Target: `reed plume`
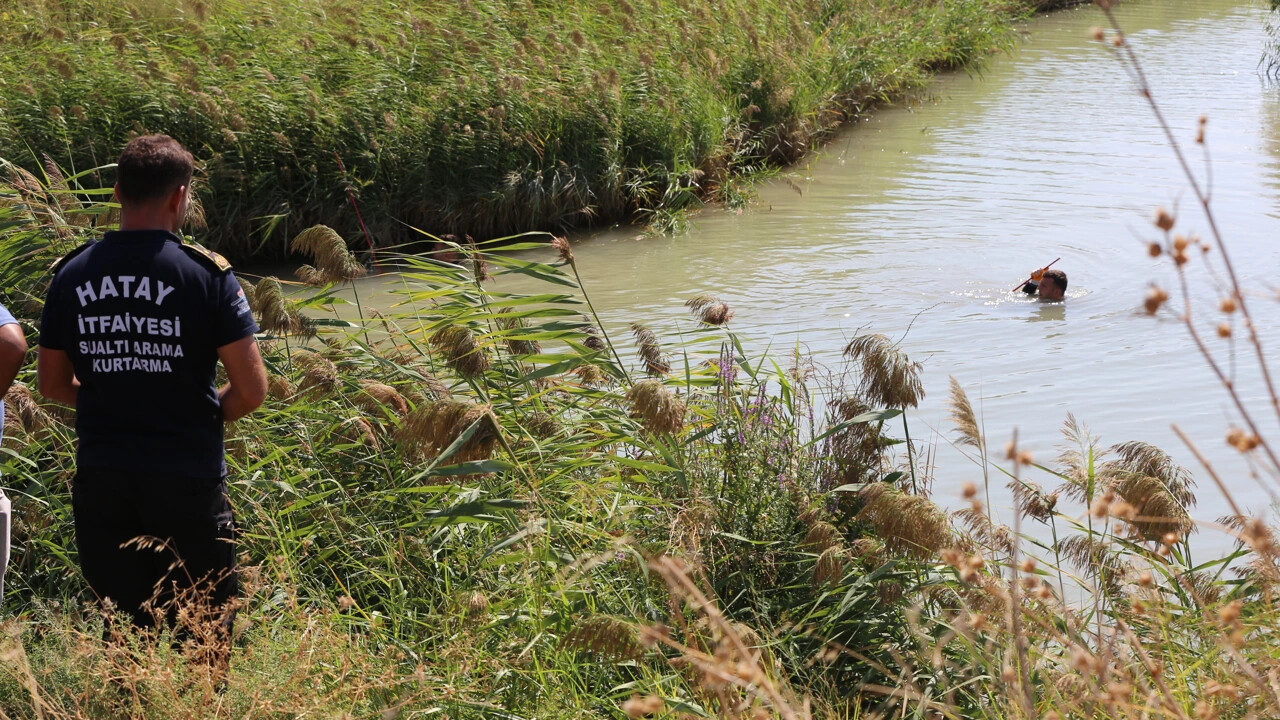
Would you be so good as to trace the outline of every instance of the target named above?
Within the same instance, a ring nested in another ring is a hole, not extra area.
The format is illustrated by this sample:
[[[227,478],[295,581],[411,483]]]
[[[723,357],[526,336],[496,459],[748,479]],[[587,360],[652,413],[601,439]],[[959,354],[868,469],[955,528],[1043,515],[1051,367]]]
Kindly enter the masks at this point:
[[[559,422],[551,415],[545,412],[539,411],[533,413],[523,421],[522,426],[532,435],[540,439],[546,439],[554,436],[560,432],[561,427]]]
[[[926,497],[905,494],[887,483],[872,483],[859,494],[862,505],[857,518],[869,525],[890,551],[921,559],[933,558],[942,548],[954,545],[955,536],[945,513]]]
[[[582,318],[584,324],[583,329],[585,336],[583,340],[583,345],[593,351],[599,352],[605,350],[605,344],[602,339],[598,328],[593,324],[591,319],[583,313]]]
[[[389,419],[405,416],[408,411],[408,404],[404,397],[392,386],[370,380],[359,380],[360,389],[352,397],[353,402],[368,414]]]
[[[633,415],[640,418],[644,427],[652,432],[676,434],[684,427],[685,402],[666,388],[659,379],[646,379],[635,384],[627,393],[627,397],[633,406]]]
[[[949,380],[950,384],[949,411],[948,419],[952,422],[957,432],[957,442],[962,445],[967,445],[979,450],[983,448],[984,444],[979,424],[967,394],[955,377],[951,376]]]
[[[337,369],[333,362],[321,355],[311,351],[301,351],[292,356],[293,364],[302,369],[302,378],[298,386],[298,392],[312,399],[323,397],[335,391],[339,385],[339,377]]]
[[[588,363],[576,367],[572,372],[578,378],[582,385],[589,387],[597,387],[605,384],[607,378],[605,374],[598,366]]]
[[[305,265],[298,270],[299,278],[309,285],[322,285],[350,281],[366,275],[366,268],[349,250],[346,242],[337,232],[325,225],[315,225],[299,233],[290,244],[290,251],[307,255],[313,258],[315,266]]]
[[[856,336],[844,349],[844,355],[860,366],[858,393],[874,406],[885,408],[916,408],[924,396],[924,390],[920,377],[923,367],[920,363],[911,361],[889,338],[881,334]]]
[[[259,327],[265,332],[273,335],[286,336],[291,335],[309,337],[315,334],[314,327],[310,321],[300,314],[290,301],[284,296],[282,287],[276,277],[263,277],[246,295],[246,299],[251,299],[251,307],[257,314]]]
[[[268,394],[271,398],[282,401],[286,400],[296,395],[297,389],[296,387],[286,376],[271,374],[268,379]]]
[[[670,373],[670,364],[663,356],[656,334],[646,326],[640,323],[631,323],[631,328],[638,345],[637,351],[647,373],[651,376],[665,375]]]
[[[551,247],[557,252],[561,260],[566,263],[573,264],[575,260],[569,241],[565,237],[555,236],[550,243]]]
[[[520,339],[518,335],[526,329],[519,318],[499,317],[497,323],[504,341],[510,353],[515,356],[534,355],[541,353],[541,345],[535,340]]]
[[[356,417],[342,421],[334,431],[333,435],[344,443],[352,445],[367,445],[378,451],[381,447],[373,426],[366,418]]]
[[[561,637],[559,645],[563,648],[589,653],[600,659],[615,661],[633,661],[642,658],[646,653],[631,625],[622,621],[603,615],[598,615],[579,622]]]
[[[845,553],[842,548],[833,546],[828,548],[820,553],[813,566],[811,582],[816,588],[839,581],[843,578],[845,571]]]
[[[1057,503],[1058,497],[1056,493],[1052,494],[1047,493],[1038,484],[1022,480],[1011,480],[1008,485],[1016,511],[1024,517],[1029,517],[1040,522],[1046,522],[1051,518]]]
[[[14,382],[4,395],[4,426],[11,435],[4,440],[16,442],[24,438],[34,438],[39,436],[42,432],[56,424],[55,418],[42,408],[29,388],[21,382]]]
[[[1132,529],[1144,540],[1153,541],[1160,540],[1167,532],[1182,536],[1194,528],[1188,510],[1195,505],[1194,480],[1189,472],[1176,464],[1167,453],[1148,443],[1133,441],[1113,446],[1110,450],[1120,457],[1102,465],[1099,472],[1106,485],[1133,507]]]
[[[701,294],[685,302],[686,307],[703,323],[715,326],[721,326],[725,324],[735,315],[728,305],[715,296],[708,294]]]
[[[474,334],[466,327],[459,325],[449,325],[439,330],[429,338],[429,342],[436,351],[442,355],[445,362],[465,378],[474,378],[480,376],[490,368],[490,361],[476,341]]]
[[[872,423],[853,423],[830,435],[826,440],[827,454],[834,464],[833,486],[839,484],[862,482],[872,473],[879,472],[883,465],[881,436]],[[871,410],[861,399],[846,396],[829,405],[830,424],[834,426],[847,422]]]
[[[445,400],[419,406],[407,415],[397,433],[398,440],[405,449],[427,460],[435,459],[459,438],[473,425],[478,424],[474,433],[447,460],[451,463],[461,463],[487,459],[491,456],[498,439],[498,429],[489,406],[454,400]]]
[[[1060,487],[1059,491],[1075,501],[1087,504],[1093,500],[1089,493],[1098,493],[1096,474],[1096,469],[1108,453],[1099,447],[1099,438],[1091,434],[1088,427],[1079,422],[1073,413],[1069,413],[1061,431],[1066,441],[1058,457],[1058,462],[1062,467],[1067,482]]]

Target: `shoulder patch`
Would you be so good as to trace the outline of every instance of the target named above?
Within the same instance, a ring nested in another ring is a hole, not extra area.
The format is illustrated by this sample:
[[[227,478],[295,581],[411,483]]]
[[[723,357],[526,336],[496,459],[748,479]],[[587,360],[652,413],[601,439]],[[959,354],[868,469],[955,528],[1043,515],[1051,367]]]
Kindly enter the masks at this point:
[[[50,274],[53,275],[57,273],[66,262],[80,254],[93,245],[97,241],[91,240],[84,243],[55,261],[50,267]]]
[[[192,257],[206,264],[211,264],[220,272],[227,272],[233,267],[224,257],[217,253],[195,244],[188,243],[184,243],[180,246]]]

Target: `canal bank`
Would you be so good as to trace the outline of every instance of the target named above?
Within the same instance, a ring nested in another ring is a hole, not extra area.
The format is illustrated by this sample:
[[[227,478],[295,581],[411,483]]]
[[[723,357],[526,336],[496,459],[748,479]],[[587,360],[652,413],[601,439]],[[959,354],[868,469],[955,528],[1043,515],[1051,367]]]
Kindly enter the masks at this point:
[[[914,360],[924,361],[925,401],[912,417],[914,438],[927,442],[939,499],[958,498],[960,483],[981,478],[981,469],[952,445],[946,405],[948,376],[955,376],[973,397],[993,443],[1002,444],[1015,431],[1040,462],[1054,468],[1069,413],[1099,437],[1100,448],[1137,439],[1163,448],[1203,480],[1196,517],[1213,520],[1229,509],[1170,425],[1176,422],[1208,452],[1242,505],[1264,512],[1271,497],[1251,476],[1250,464],[1222,442],[1233,417],[1229,402],[1174,317],[1147,318],[1141,304],[1151,282],[1172,289],[1177,282],[1167,265],[1148,257],[1143,240],[1157,237],[1149,219],[1156,206],[1179,207],[1179,232],[1207,233],[1149,111],[1107,49],[1092,41],[1090,29],[1103,21],[1096,9],[1086,6],[1036,18],[1016,53],[993,60],[980,76],[959,72],[937,78],[926,102],[880,109],[792,168],[786,178],[763,187],[757,204],[741,213],[710,210],[697,216],[689,234],[670,238],[639,237],[631,227],[584,236],[572,246],[585,284],[615,338],[627,337],[629,322],[646,322],[672,341],[693,327],[682,303],[704,291],[719,295],[737,312],[731,324],[757,349],[787,357],[797,347],[837,374],[844,345],[858,332],[885,332]],[[1190,143],[1200,114],[1207,114],[1216,210],[1248,289],[1257,294],[1259,331],[1272,348],[1280,338],[1280,317],[1269,294],[1278,252],[1271,240],[1280,232],[1280,97],[1255,72],[1265,39],[1263,6],[1214,0],[1194,3],[1129,2],[1118,10],[1179,138]],[[1066,303],[1044,305],[1007,291],[1031,269],[1058,257],[1071,282]],[[1197,257],[1191,271],[1191,290],[1207,335],[1215,338],[1220,292]],[[1241,347],[1219,339],[1213,346],[1252,403],[1262,400],[1262,388]],[[393,303],[396,279],[362,280],[361,297],[376,305]],[[1062,480],[1041,472],[1031,479],[1052,490]],[[992,493],[1007,518],[1010,497],[999,487]],[[551,261],[551,252],[526,255]]]
[[[108,162],[132,133],[167,132],[190,146],[202,166],[203,240],[235,260],[284,258],[291,235],[317,222],[337,228],[354,246],[391,245],[417,237],[406,225],[481,239],[534,229],[558,231],[627,222],[679,225],[683,212],[707,199],[739,207],[751,195],[751,178],[801,156],[845,119],[920,85],[935,71],[976,63],[1014,42],[1014,25],[1030,7],[1017,0],[950,0],[944,3],[771,0],[608,2],[513,3],[482,0],[454,3],[265,2],[143,4],[114,1],[71,7],[47,3],[0,3],[0,74],[14,80],[0,85],[0,156],[38,173],[48,163],[76,172]]]

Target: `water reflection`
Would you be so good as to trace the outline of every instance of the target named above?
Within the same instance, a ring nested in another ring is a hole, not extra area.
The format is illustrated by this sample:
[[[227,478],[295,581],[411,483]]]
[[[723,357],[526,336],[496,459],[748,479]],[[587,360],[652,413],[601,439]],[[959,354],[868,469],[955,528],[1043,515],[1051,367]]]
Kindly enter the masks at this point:
[[[1053,303],[1038,303],[1034,311],[1029,315],[1027,319],[1032,322],[1058,322],[1066,320],[1066,302],[1055,302]]]

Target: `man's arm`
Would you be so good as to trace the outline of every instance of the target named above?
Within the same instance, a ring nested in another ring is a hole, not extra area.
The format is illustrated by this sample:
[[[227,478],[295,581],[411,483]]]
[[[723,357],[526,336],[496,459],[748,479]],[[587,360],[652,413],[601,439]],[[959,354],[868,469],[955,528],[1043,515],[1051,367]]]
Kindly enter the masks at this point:
[[[13,323],[0,325],[0,398],[7,391],[25,361],[27,346],[24,334],[20,325]]]
[[[248,414],[261,405],[267,393],[267,377],[254,336],[250,335],[219,347],[218,354],[228,378],[228,384],[219,389],[219,398],[222,408],[224,422],[231,422]]]
[[[80,384],[74,373],[74,368],[65,351],[52,349],[39,345],[37,363],[37,382],[40,393],[47,398],[75,408]]]

